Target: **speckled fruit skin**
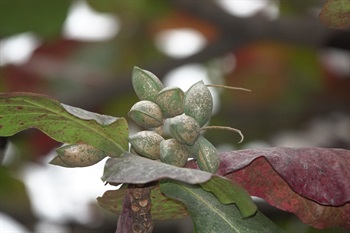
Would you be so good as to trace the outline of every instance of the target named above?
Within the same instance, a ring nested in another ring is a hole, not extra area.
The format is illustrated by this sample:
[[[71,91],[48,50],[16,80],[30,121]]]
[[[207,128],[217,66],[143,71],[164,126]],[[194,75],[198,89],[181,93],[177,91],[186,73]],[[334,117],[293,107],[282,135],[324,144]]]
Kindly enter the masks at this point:
[[[176,87],[166,87],[160,91],[157,95],[155,99],[155,102],[161,109],[165,118],[169,118],[174,117],[178,115],[181,115],[184,111],[184,99],[185,95],[183,91],[180,88]]]
[[[161,110],[158,105],[150,101],[146,100],[142,100],[134,104],[127,115],[137,124],[142,127],[149,128],[155,128],[161,126],[163,123],[163,115]]]
[[[211,94],[209,90],[202,80],[193,85],[189,88],[185,95],[184,106],[184,113],[189,116],[193,117],[198,123],[200,127],[204,126],[208,121],[212,115],[213,101]]]
[[[146,70],[140,69],[141,68],[135,66],[133,69],[132,74],[132,83],[134,90],[136,94],[139,98],[141,100],[148,100],[154,102],[155,98],[159,91],[163,89],[164,87],[161,81],[152,73]]]
[[[200,128],[197,122],[191,117],[183,114],[170,119],[169,122],[169,131],[172,137],[176,139],[178,141],[185,144],[189,145],[193,145],[197,140],[200,134]]]
[[[165,163],[180,167],[184,167],[187,162],[187,160],[189,156],[190,155],[185,146],[185,145],[179,142],[175,139],[166,139],[168,140],[163,140],[160,144],[160,160]]]
[[[213,101],[211,93],[203,81],[199,81],[192,85],[185,93],[178,87],[164,87],[161,81],[152,73],[135,66],[132,72],[132,84],[137,95],[141,101],[137,102],[130,110],[128,114],[133,121],[140,126],[154,131],[142,131],[129,137],[129,141],[131,144],[131,150],[140,155],[152,159],[160,159],[162,162],[176,166],[183,167],[187,162],[189,156],[195,158],[200,169],[212,173],[216,173],[219,167],[220,162],[216,148],[206,139],[200,133],[201,129],[209,121],[212,114],[213,105]],[[161,136],[165,119],[169,119],[169,131],[172,138],[166,140]]]
[[[216,148],[206,139],[202,136],[200,136],[194,145],[190,146],[186,146],[187,149],[192,156],[196,159],[198,166],[201,170],[209,172],[214,174],[218,171],[220,164],[220,162]]]
[[[107,156],[106,155],[103,151],[86,144],[69,144],[71,145],[66,145],[56,149],[56,151],[58,155],[51,160],[50,163],[51,164],[57,165],[65,167],[85,167],[93,165],[97,163]]]
[[[164,139],[163,137],[156,133],[152,131],[141,131],[131,136],[129,136],[129,141],[132,146],[132,149],[136,151],[139,155],[152,159],[159,159],[160,155],[160,144]]]

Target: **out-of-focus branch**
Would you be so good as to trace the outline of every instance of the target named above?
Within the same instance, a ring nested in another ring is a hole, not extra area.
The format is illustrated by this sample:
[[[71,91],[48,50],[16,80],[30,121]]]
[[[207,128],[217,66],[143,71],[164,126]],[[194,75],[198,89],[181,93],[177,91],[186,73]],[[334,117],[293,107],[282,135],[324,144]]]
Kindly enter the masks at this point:
[[[185,64],[194,63],[201,63],[213,58],[221,56],[229,52],[234,51],[248,43],[261,40],[269,40],[318,48],[323,47],[329,38],[340,33],[350,33],[330,30],[321,24],[317,16],[307,16],[295,18],[279,18],[272,21],[259,16],[248,18],[238,18],[227,13],[216,4],[215,1],[201,1],[173,0],[172,5],[182,11],[188,12],[192,15],[216,25],[221,33],[216,40],[208,44],[204,49],[193,55],[182,59],[168,59],[161,63],[136,64],[144,69],[150,70],[157,75],[160,79],[171,70]],[[131,67],[129,72],[122,74],[118,74],[119,80],[126,80],[124,81],[118,81],[118,85],[112,80],[104,83],[93,90],[93,94],[88,96],[71,96],[67,99],[61,98],[62,102],[88,109],[92,109],[107,101],[118,97],[132,90],[130,79],[131,75]]]
[[[318,47],[322,46],[324,41],[327,37],[338,32],[329,30],[320,21],[317,15],[309,15],[294,17],[281,17],[275,20],[269,20],[260,15],[254,16],[256,17],[244,18],[236,17],[226,12],[214,1],[198,1],[172,0],[173,5],[203,20],[205,20],[215,24],[218,29],[221,30],[223,37],[236,38],[237,41],[246,43],[251,41],[267,39],[286,42],[288,43],[301,44],[314,47]]]

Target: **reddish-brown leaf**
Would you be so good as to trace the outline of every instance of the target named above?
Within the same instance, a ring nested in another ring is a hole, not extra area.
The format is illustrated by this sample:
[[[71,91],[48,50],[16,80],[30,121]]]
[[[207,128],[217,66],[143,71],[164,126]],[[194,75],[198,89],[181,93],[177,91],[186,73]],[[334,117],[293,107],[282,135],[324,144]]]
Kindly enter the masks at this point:
[[[256,149],[227,152],[221,154],[222,164],[220,168],[219,174],[224,175],[244,167],[257,158],[262,156],[266,158],[276,172],[290,185],[293,190],[301,195],[313,200],[324,205],[341,206],[350,201],[350,151],[341,149],[311,148],[295,148],[275,147],[277,148]]]
[[[239,183],[248,190],[251,195],[260,197],[264,199],[272,205],[283,210],[291,212],[295,214],[304,222],[318,228],[323,228],[335,226],[350,228],[350,151],[341,149],[309,148],[268,148],[264,149],[256,149],[226,152],[221,154],[221,159],[222,163],[218,173]]]

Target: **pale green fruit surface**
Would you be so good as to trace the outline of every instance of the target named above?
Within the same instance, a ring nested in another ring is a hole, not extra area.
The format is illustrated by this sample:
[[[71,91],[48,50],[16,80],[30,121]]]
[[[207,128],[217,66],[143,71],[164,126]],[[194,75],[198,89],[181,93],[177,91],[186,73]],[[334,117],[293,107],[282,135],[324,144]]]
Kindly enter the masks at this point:
[[[210,92],[208,88],[203,82],[204,81],[199,81],[193,85],[189,88],[185,95],[184,106],[184,113],[189,116],[193,117],[198,123],[201,127],[203,126],[207,123],[211,116],[213,107],[213,100]]]
[[[71,145],[66,145],[56,149],[58,155],[51,160],[50,164],[56,165],[64,167],[85,167],[93,165],[99,162],[107,156],[103,151],[89,145],[85,144],[69,144]]]
[[[174,117],[178,115],[181,115],[184,111],[184,99],[185,95],[183,91],[178,87],[167,87],[163,89],[156,95],[155,102],[161,109],[165,118],[169,118]]]
[[[187,149],[190,153],[196,159],[198,166],[201,170],[209,172],[214,174],[218,171],[220,164],[220,162],[216,148],[206,139],[202,136],[200,136],[194,145],[190,146],[186,146]]]
[[[134,104],[127,115],[137,124],[142,127],[149,128],[155,128],[161,126],[163,123],[163,115],[161,110],[158,105],[150,101],[146,100],[142,100]]]
[[[147,158],[154,159],[159,159],[160,155],[160,144],[164,139],[163,137],[156,133],[152,131],[141,131],[129,137],[129,141],[132,146],[132,150],[133,148],[138,154]]]
[[[166,139],[168,140],[163,140],[160,144],[160,160],[165,163],[180,167],[184,167],[187,162],[188,156],[189,158],[189,153],[186,148],[185,145],[179,142],[175,139]]]
[[[169,131],[172,137],[179,141],[179,142],[184,143],[188,145],[193,145],[197,140],[200,134],[200,132],[199,134],[200,128],[196,120],[189,116],[183,114],[170,119],[169,122]]]
[[[164,88],[164,87],[161,81],[152,73],[148,71],[135,66],[133,69],[132,74],[132,83],[134,90],[136,94],[139,98],[141,100],[145,100],[154,101],[155,98],[159,91]]]

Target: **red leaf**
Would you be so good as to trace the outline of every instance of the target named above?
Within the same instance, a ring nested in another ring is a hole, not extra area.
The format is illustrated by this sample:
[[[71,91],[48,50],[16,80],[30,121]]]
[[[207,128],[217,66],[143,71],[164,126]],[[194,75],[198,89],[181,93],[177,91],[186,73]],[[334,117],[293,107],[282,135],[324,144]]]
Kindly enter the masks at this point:
[[[235,151],[220,154],[222,162],[218,173],[239,183],[248,190],[251,195],[260,197],[264,199],[272,205],[283,210],[291,212],[295,214],[304,222],[318,228],[323,228],[337,226],[350,228],[350,151],[341,149],[307,148],[267,148],[265,149],[258,149]]]

